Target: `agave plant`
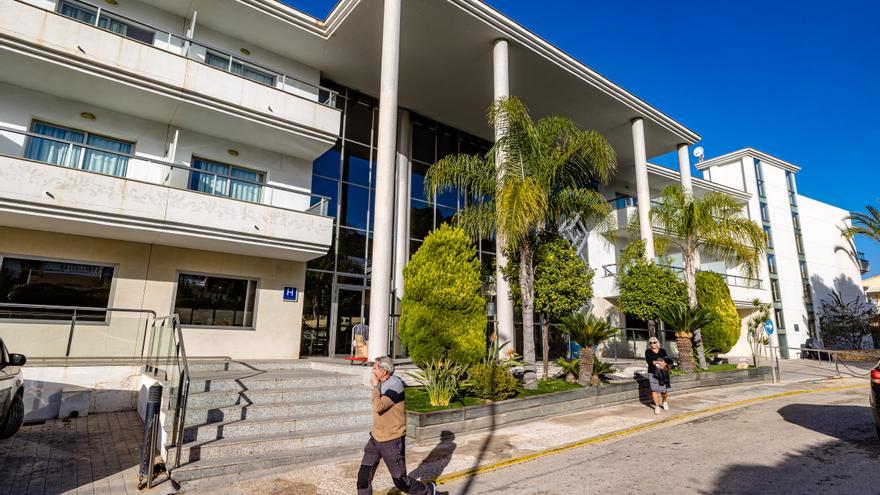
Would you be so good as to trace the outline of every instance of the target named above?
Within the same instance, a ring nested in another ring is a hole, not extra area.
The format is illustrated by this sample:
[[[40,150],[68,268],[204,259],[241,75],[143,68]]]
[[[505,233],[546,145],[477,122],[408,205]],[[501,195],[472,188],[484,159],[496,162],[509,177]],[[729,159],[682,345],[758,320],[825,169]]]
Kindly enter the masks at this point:
[[[422,365],[418,371],[410,372],[410,375],[424,387],[432,406],[448,406],[458,393],[461,382],[466,372],[466,368],[450,361],[437,361],[433,360]]]
[[[657,316],[665,323],[667,327],[675,332],[680,368],[685,373],[693,373],[694,365],[692,339],[695,331],[715,321],[717,317],[714,313],[700,306],[691,307],[686,304],[678,303],[657,310]]]
[[[581,313],[575,312],[561,319],[563,325],[561,329],[566,334],[580,346],[578,383],[586,387],[592,381],[595,358],[593,348],[616,335],[619,330],[608,322],[593,315],[585,316]]]

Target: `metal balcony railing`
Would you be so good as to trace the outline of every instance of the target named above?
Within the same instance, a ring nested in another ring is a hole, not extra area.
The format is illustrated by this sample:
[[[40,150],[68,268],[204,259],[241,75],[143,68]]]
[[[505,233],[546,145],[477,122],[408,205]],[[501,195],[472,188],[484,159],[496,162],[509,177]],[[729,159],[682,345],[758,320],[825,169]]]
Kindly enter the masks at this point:
[[[106,175],[205,194],[292,211],[296,211],[327,217],[330,198],[283,186],[256,181],[233,175],[214,173],[207,170],[118,152],[82,143],[0,126],[0,137],[12,143],[19,143],[21,151],[18,155],[5,152],[9,145],[0,150],[0,156],[20,158],[52,166],[77,169],[85,172]],[[304,206],[299,209],[280,204],[290,202],[300,203]],[[159,177],[155,181],[142,178]]]
[[[856,254],[859,262],[861,274],[869,273],[870,269],[870,263],[866,256],[864,252],[857,252]]]
[[[762,281],[760,279],[741,276],[723,273],[715,272],[723,277],[728,286],[735,287],[739,287],[755,289],[763,289]],[[612,277],[617,276],[617,264],[607,264],[602,266],[602,277]],[[684,271],[683,267],[671,265],[661,265],[670,269],[674,272],[682,279],[684,275]]]
[[[117,35],[211,66],[229,73],[282,91],[296,97],[307,99],[304,94],[314,96],[315,100],[322,105],[335,108],[338,93],[331,89],[301,80],[282,71],[257,62],[234,55],[218,47],[184,36],[180,36],[134,19],[109,11],[102,6],[98,6],[78,0],[63,0],[58,2],[56,12],[27,3],[27,5],[70,18],[74,20]]]

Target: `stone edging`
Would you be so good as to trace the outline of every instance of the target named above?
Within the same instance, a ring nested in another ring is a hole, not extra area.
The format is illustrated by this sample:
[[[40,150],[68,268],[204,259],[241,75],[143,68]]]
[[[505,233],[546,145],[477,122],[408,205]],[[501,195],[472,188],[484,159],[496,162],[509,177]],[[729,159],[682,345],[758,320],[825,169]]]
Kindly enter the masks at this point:
[[[510,424],[599,407],[649,396],[648,380],[643,378],[627,382],[565,391],[518,399],[514,399],[455,409],[423,413],[407,411],[407,438],[419,444],[440,438],[443,432],[450,432],[455,434],[479,432]],[[673,376],[672,388],[674,392],[696,388],[724,386],[771,379],[771,367],[761,367],[752,369]]]

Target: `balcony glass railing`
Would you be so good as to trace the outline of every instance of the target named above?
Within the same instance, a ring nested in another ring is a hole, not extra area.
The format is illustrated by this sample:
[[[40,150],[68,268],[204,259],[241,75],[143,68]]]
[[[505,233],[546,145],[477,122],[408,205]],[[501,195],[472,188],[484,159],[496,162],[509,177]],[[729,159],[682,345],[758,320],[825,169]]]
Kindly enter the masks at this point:
[[[762,282],[760,279],[722,273],[719,273],[724,279],[728,286],[758,289],[762,289]],[[612,277],[617,276],[618,268],[616,264],[607,264],[602,266],[601,277]],[[667,267],[677,274],[680,278],[684,278],[684,271],[683,267],[672,265],[661,265]]]
[[[57,5],[56,13],[102,30],[188,58],[263,85],[269,86],[297,97],[308,99],[329,107],[335,108],[338,94],[334,90],[310,83],[289,75],[284,72],[250,60],[246,60],[214,46],[183,36],[173,34],[150,25],[107,10],[101,7],[77,0],[61,0]]]
[[[255,174],[256,180],[232,170],[225,174],[214,170],[166,162],[114,151],[88,144],[0,126],[0,139],[14,145],[0,148],[0,156],[21,158],[54,166],[79,169],[86,172],[112,176],[179,189],[188,190],[198,194],[206,194],[225,197],[229,199],[322,216],[327,216],[330,198],[283,186],[261,182],[265,175]],[[52,153],[37,153],[32,150],[52,149]],[[16,148],[20,151],[16,154],[8,151]],[[202,184],[211,184],[211,188],[202,188]]]
[[[864,274],[870,271],[870,263],[866,256],[863,252],[857,252],[856,254],[859,262],[860,268],[861,273]]]

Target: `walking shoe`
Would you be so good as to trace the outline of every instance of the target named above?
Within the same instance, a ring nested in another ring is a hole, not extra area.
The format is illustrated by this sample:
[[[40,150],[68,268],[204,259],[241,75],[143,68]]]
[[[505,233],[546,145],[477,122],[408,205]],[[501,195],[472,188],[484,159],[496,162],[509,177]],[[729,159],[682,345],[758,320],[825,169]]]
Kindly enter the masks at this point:
[[[669,408],[668,402],[664,401],[662,405],[662,407],[664,410],[668,410]]]
[[[661,412],[661,408],[659,406],[655,406],[654,411],[655,414],[660,414]]]

